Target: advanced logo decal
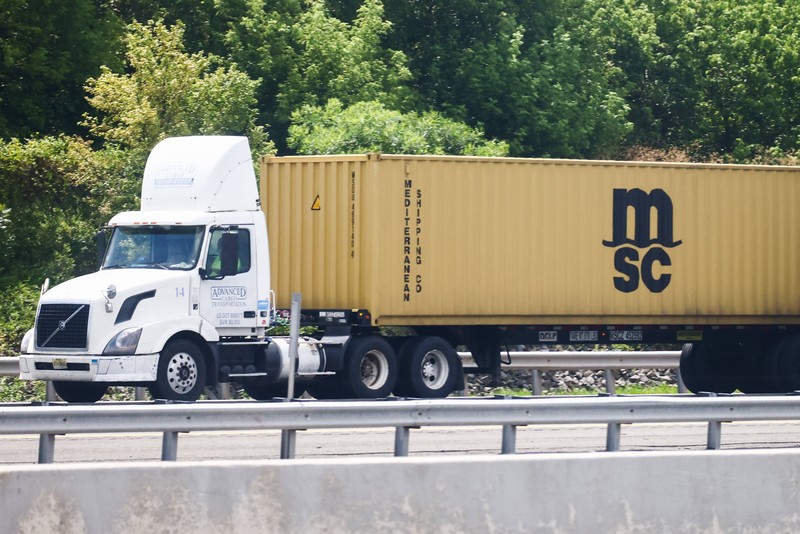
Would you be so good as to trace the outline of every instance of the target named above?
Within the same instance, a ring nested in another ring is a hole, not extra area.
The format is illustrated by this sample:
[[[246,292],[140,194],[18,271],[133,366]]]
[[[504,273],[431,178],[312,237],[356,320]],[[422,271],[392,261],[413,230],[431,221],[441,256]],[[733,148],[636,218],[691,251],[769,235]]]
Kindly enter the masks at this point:
[[[668,194],[663,189],[654,189],[649,194],[638,188],[629,190],[623,189],[613,189],[613,233],[611,241],[603,240],[603,246],[617,248],[614,258],[615,269],[623,276],[613,277],[616,290],[626,293],[630,293],[638,289],[641,281],[648,290],[654,293],[659,293],[665,290],[671,281],[671,274],[662,272],[657,278],[654,274],[654,266],[657,262],[663,267],[671,266],[671,260],[666,250],[681,245],[682,241],[673,239],[673,204]],[[628,208],[634,208],[634,239],[628,238]],[[652,237],[651,220],[652,209],[656,211],[656,237]]]

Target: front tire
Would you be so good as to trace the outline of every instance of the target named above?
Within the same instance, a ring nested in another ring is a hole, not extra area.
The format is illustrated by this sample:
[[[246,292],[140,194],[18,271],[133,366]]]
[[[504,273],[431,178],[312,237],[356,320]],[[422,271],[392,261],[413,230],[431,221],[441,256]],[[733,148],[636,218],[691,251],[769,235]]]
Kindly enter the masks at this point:
[[[206,364],[201,349],[193,342],[186,340],[176,340],[167,344],[160,355],[158,366],[156,382],[149,387],[150,393],[154,399],[160,399],[195,402],[203,392],[206,381]]]
[[[66,402],[71,403],[93,403],[98,401],[104,396],[108,389],[107,385],[101,383],[68,381],[53,381],[53,387],[60,398]]]

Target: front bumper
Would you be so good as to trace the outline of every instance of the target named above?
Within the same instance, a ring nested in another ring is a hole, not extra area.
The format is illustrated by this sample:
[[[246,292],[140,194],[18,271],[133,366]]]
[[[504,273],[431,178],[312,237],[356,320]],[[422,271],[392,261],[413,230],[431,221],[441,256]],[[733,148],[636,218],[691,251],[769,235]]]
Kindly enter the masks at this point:
[[[24,354],[20,356],[20,378],[26,380],[90,381],[97,382],[151,382],[156,381],[159,353],[152,354],[119,356],[77,355],[65,354]]]

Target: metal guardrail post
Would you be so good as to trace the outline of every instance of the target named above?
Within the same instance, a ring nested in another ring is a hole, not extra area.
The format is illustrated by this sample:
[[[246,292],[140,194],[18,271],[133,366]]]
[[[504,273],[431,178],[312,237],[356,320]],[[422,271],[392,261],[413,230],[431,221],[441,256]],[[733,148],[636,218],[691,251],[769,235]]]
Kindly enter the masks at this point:
[[[48,464],[53,463],[54,458],[55,438],[55,434],[40,434],[39,442],[38,463],[43,464]]]
[[[721,431],[722,421],[709,421],[708,426],[707,449],[712,450],[716,450],[720,449],[721,445]]]
[[[535,396],[541,396],[543,393],[543,389],[542,385],[541,374],[538,369],[533,369],[531,372],[531,376],[532,394]]]
[[[613,452],[619,451],[620,447],[621,425],[620,423],[609,423],[607,428],[606,451]]]
[[[145,401],[146,399],[146,395],[145,388],[140,386],[139,387],[135,387],[134,397],[136,401]]]
[[[515,454],[516,450],[516,435],[517,427],[514,425],[503,425],[502,436],[501,454]]]
[[[677,384],[678,392],[684,394],[690,392],[683,381],[679,366],[676,369],[676,380]]]
[[[301,302],[302,297],[301,293],[293,293],[291,300],[290,335],[289,356],[288,388],[286,401],[290,401],[294,398],[296,366],[298,355],[299,333]]]
[[[58,398],[53,385],[52,381],[46,381],[45,396],[45,403],[53,402],[57,400]]]
[[[284,429],[281,434],[281,448],[280,459],[295,459],[296,441],[296,429]]]
[[[394,457],[404,457],[408,456],[409,449],[410,427],[400,426],[395,429]]]
[[[179,432],[171,431],[169,432],[164,432],[162,439],[162,450],[161,461],[177,461],[177,455],[178,433]]]
[[[707,450],[718,450],[721,446],[721,431],[722,421],[708,420],[707,443]],[[718,397],[717,393],[711,392],[699,392],[698,395],[704,397]]]
[[[293,293],[291,301],[290,332],[288,384],[287,389],[287,395],[284,401],[290,403],[294,396],[296,365],[298,354],[301,299],[301,293]],[[296,442],[296,429],[284,429],[281,433],[281,459],[293,459],[295,456]]]
[[[604,372],[605,376],[606,390],[609,395],[614,396],[616,395],[616,375],[613,369],[605,369]]]

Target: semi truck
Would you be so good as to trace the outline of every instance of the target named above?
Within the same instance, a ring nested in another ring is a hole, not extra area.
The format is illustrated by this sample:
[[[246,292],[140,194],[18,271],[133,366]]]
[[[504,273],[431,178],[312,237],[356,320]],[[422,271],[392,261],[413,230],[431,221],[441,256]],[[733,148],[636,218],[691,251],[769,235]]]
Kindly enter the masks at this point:
[[[260,157],[260,188],[246,137],[200,136],[165,139],[152,150],[144,170],[140,210],[114,215],[99,271],[61,283],[41,295],[34,326],[21,341],[20,378],[52,381],[57,392],[67,402],[99,401],[110,385],[147,386],[154,398],[192,401],[217,383],[237,382],[256,400],[285,396],[289,379],[316,398],[445,397],[464,385],[458,347],[471,352],[477,367],[469,371],[498,375],[509,348],[521,345],[676,345],[682,347],[681,374],[686,386],[694,392],[772,392],[800,390],[800,202],[800,167],[372,154],[357,155]],[[307,327],[292,358],[289,337],[275,333],[294,292],[302,295],[301,323]]]

